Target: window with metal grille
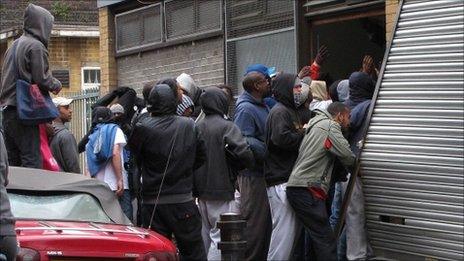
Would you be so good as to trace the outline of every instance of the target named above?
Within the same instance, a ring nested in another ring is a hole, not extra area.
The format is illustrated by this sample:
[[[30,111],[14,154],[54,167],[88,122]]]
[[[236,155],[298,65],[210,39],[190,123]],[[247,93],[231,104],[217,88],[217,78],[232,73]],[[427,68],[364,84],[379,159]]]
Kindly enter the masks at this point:
[[[98,67],[82,67],[81,72],[81,77],[82,89],[84,90],[93,88],[97,88],[100,86],[101,82],[101,75],[100,68]]]
[[[227,42],[227,81],[229,85],[236,86],[236,94],[240,94],[243,90],[241,82],[243,80],[246,67],[252,64],[261,63],[269,67],[275,66],[278,71],[282,71],[290,73],[296,73],[296,56],[294,30],[290,29],[264,35],[231,41]]]
[[[115,23],[116,33],[116,41],[117,51],[121,51],[136,48],[143,47],[162,42],[162,27],[161,4],[157,3],[149,6],[140,8],[116,15]]]
[[[61,82],[63,88],[69,88],[70,86],[70,81],[69,70],[65,69],[62,69],[58,70],[52,70],[52,75]]]
[[[169,40],[210,32],[221,30],[221,1],[201,0],[169,0],[165,2],[165,12],[166,34],[166,39]]]
[[[261,32],[277,30],[293,26],[294,22],[294,0],[226,0],[226,13],[227,33],[227,37],[230,38],[242,37],[248,35],[252,35]]]

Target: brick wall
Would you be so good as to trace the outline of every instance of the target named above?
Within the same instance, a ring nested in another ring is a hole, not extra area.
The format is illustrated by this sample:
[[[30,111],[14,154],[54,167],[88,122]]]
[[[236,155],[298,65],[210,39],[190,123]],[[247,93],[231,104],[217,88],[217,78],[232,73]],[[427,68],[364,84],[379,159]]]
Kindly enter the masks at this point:
[[[117,68],[118,82],[119,86],[128,86],[134,88],[142,88],[143,84],[149,81],[155,81],[167,77],[176,77],[183,72],[190,74],[200,87],[205,87],[224,83],[223,41],[223,37],[216,37],[169,47],[123,57],[117,59]]]
[[[386,0],[385,3],[386,26],[386,38],[389,42],[391,38],[391,34],[394,26],[396,15],[398,11],[398,8],[399,0]]]
[[[100,66],[99,59],[99,38],[83,38],[53,37],[49,44],[49,63],[52,70],[64,69],[69,70],[70,80],[70,88],[63,88],[63,93],[70,92],[80,91],[82,86],[81,79],[81,68],[90,66],[95,67]]]
[[[104,7],[99,9],[99,18],[100,40],[100,47],[101,77],[101,83],[100,92],[104,94],[117,87],[118,83],[117,80],[117,76],[116,61],[114,56],[115,52],[114,25],[114,15],[109,11],[108,7]]]

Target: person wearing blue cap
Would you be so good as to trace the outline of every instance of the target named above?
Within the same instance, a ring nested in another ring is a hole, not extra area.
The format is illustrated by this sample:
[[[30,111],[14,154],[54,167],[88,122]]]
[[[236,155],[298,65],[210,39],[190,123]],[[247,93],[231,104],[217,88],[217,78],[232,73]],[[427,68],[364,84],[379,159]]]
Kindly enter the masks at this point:
[[[253,72],[258,72],[264,75],[267,80],[268,80],[269,84],[270,87],[271,85],[272,80],[277,74],[276,67],[269,67],[269,68],[262,64],[254,64],[249,66],[248,66],[246,70],[245,77],[248,73]],[[263,100],[266,105],[271,109],[277,104],[277,102],[272,95],[272,89],[269,96],[266,97],[265,96]]]
[[[238,180],[240,191],[240,213],[247,222],[247,229],[245,232],[245,237],[247,241],[247,247],[245,251],[246,260],[266,260],[268,252],[272,228],[272,223],[270,213],[270,209],[267,195],[263,169],[265,149],[265,125],[267,117],[269,113],[269,109],[263,100],[270,93],[269,78],[266,66],[259,64],[255,64],[247,68],[245,77],[242,83],[244,90],[236,102],[235,115],[234,121],[241,131],[252,151],[255,159],[255,166],[245,170],[239,175]]]

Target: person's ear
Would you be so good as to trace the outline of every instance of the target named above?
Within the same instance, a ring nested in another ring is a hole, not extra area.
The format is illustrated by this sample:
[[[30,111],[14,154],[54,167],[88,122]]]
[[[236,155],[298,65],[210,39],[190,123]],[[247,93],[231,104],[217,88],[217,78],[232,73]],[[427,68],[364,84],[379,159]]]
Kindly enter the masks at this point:
[[[338,112],[334,118],[335,121],[339,123],[341,123],[341,119],[342,115],[339,111],[339,114]]]

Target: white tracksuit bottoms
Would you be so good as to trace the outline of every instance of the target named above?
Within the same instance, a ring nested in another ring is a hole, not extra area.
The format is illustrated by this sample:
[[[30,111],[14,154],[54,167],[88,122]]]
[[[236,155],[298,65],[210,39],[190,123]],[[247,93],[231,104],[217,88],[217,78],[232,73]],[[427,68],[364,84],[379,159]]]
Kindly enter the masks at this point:
[[[202,236],[206,251],[208,260],[221,260],[221,253],[217,246],[218,242],[220,242],[220,231],[216,225],[220,218],[220,215],[224,213],[231,212],[239,213],[236,207],[236,202],[233,200],[229,201],[219,200],[198,200],[199,211],[201,215],[202,219]]]
[[[268,260],[289,260],[291,256],[295,240],[299,236],[299,232],[302,226],[287,199],[286,192],[286,183],[273,186],[267,188],[267,192],[269,201],[272,220],[272,232],[268,256]]]

